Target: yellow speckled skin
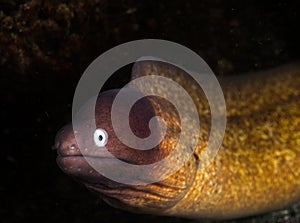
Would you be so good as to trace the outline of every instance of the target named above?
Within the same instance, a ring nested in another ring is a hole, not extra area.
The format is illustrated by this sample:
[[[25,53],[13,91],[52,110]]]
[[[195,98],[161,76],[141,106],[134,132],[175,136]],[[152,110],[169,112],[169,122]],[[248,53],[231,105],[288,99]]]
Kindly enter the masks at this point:
[[[220,78],[220,83],[225,96],[227,111],[227,120],[225,136],[221,148],[212,163],[204,170],[198,168],[193,182],[186,194],[172,207],[164,210],[158,214],[178,216],[193,218],[212,218],[216,219],[233,218],[252,215],[282,208],[300,200],[300,64],[291,64],[263,72]],[[185,88],[196,102],[200,114],[205,114],[200,117],[202,131],[199,137],[200,141],[195,151],[196,156],[191,158],[199,157],[201,163],[201,153],[208,137],[209,123],[209,110],[200,89],[195,89],[195,83],[180,70],[160,62],[146,63],[141,62],[134,68],[133,78],[145,75],[158,74],[175,79]],[[158,112],[163,115],[162,111]]]

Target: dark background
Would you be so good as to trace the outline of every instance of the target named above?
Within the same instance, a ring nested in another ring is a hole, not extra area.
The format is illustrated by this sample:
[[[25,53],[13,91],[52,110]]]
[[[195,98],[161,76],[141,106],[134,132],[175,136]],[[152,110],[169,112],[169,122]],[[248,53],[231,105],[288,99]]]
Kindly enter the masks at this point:
[[[0,154],[1,161],[0,200],[0,222],[24,222],[28,221],[57,222],[192,222],[185,219],[133,214],[111,208],[88,191],[61,172],[55,162],[56,152],[51,149],[55,135],[61,126],[70,121],[72,100],[76,85],[85,68],[99,55],[112,47],[128,41],[145,38],[154,38],[170,40],[186,46],[199,54],[211,67],[217,75],[226,75],[264,69],[299,59],[300,39],[299,31],[300,23],[300,6],[298,1],[275,0],[271,1],[239,0],[228,1],[212,0],[199,0],[187,1],[173,0],[167,1],[149,0],[145,1],[121,0],[92,0],[86,1],[0,0],[0,84],[1,96],[0,123],[1,127]],[[300,219],[300,205],[294,205],[285,211],[234,221],[235,222],[295,222]],[[128,80],[129,73],[124,73],[124,78],[111,81],[106,87],[122,86]]]

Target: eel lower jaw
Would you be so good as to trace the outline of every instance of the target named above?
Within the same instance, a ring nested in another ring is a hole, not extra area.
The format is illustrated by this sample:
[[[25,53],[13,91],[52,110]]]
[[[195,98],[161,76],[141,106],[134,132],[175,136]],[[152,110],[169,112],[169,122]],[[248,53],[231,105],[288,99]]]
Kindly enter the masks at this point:
[[[128,188],[128,185],[121,184],[111,180],[105,177],[89,165],[87,161],[84,156],[80,155],[70,156],[66,156],[58,155],[56,160],[58,165],[63,172],[73,177],[78,181],[84,185],[90,190],[97,193],[98,195],[101,194],[101,197],[109,203],[114,203],[113,207],[117,205],[120,201],[122,196],[125,196],[121,189],[127,188],[127,193],[126,197],[130,195],[130,191]],[[92,157],[100,160],[109,160],[109,158],[99,157]]]
[[[68,156],[58,155],[56,159],[56,162],[63,172],[75,178],[84,184],[89,183],[93,184],[97,184],[102,181],[106,178],[99,173],[92,167],[89,164],[84,156],[80,155]],[[98,157],[94,159],[106,159],[104,158],[98,158]]]

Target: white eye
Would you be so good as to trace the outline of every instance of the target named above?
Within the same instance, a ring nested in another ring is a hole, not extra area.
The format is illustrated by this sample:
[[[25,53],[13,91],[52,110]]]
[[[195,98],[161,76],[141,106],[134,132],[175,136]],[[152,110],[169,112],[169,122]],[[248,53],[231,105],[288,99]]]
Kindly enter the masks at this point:
[[[94,136],[93,137],[95,145],[99,147],[102,147],[106,145],[108,138],[107,132],[103,129],[96,129],[94,133]]]

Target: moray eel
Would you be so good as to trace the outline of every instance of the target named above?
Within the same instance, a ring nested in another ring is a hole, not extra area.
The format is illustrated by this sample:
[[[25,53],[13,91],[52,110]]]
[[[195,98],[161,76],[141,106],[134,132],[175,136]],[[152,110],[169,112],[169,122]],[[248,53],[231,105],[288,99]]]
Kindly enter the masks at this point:
[[[132,73],[132,80],[141,76],[160,75],[177,81],[188,93],[196,104],[201,125],[201,130],[198,136],[189,136],[198,139],[197,145],[189,159],[175,173],[160,181],[144,185],[129,185],[116,182],[103,176],[92,168],[86,161],[78,147],[78,140],[85,140],[70,124],[62,128],[56,136],[55,148],[58,152],[57,162],[60,168],[67,174],[73,177],[92,191],[96,192],[102,199],[114,207],[134,212],[199,219],[203,218],[214,219],[226,219],[243,217],[281,209],[300,200],[300,64],[295,63],[256,73],[218,78],[223,91],[226,103],[226,130],[220,150],[208,166],[204,169],[200,168],[202,154],[207,142],[209,135],[211,120],[209,107],[205,96],[193,79],[178,67],[161,61],[136,61]],[[125,162],[137,165],[145,165],[156,162],[167,156],[175,147],[181,130],[179,116],[171,103],[159,97],[146,97],[135,104],[131,110],[129,121],[132,132],[138,137],[145,138],[151,133],[148,127],[149,120],[155,115],[162,117],[167,126],[164,137],[160,143],[152,149],[145,151],[133,149],[123,144],[114,132],[110,115],[112,104],[119,90],[117,89],[101,93],[98,97],[95,109],[95,117],[97,128],[105,129],[107,134],[98,140],[107,140],[106,149],[117,158]],[[94,159],[109,165],[110,160],[100,154]],[[140,89],[142,93],[145,88],[161,88],[165,86],[150,86],[146,84]],[[163,170],[154,169],[151,174],[157,175],[162,174]],[[125,117],[116,117],[121,122]],[[88,150],[94,146],[90,145],[84,149]]]

